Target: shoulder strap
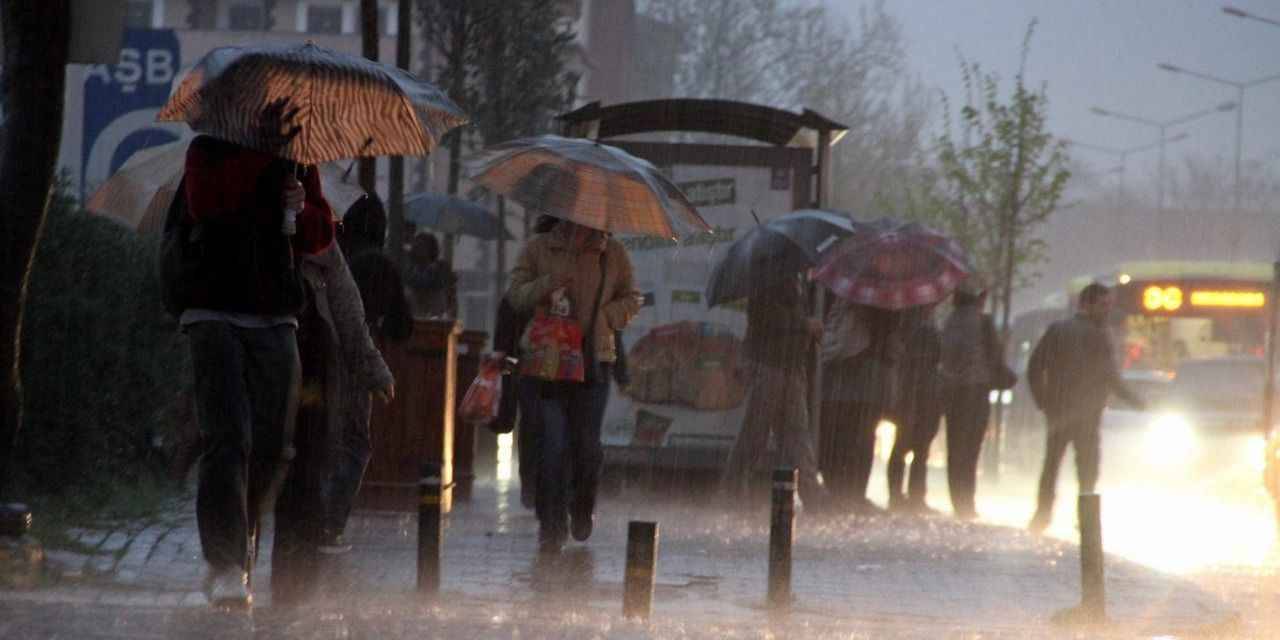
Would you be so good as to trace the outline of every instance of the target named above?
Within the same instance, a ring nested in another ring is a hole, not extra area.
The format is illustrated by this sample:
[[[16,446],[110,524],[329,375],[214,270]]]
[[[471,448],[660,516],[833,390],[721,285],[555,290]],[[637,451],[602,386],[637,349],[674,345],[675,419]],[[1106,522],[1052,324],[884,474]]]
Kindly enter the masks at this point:
[[[592,310],[590,323],[584,332],[584,342],[583,346],[584,360],[590,364],[590,369],[594,370],[597,361],[595,332],[597,324],[599,311],[601,306],[607,273],[607,266],[608,244],[601,254],[600,261],[600,279],[596,294],[595,300]]]

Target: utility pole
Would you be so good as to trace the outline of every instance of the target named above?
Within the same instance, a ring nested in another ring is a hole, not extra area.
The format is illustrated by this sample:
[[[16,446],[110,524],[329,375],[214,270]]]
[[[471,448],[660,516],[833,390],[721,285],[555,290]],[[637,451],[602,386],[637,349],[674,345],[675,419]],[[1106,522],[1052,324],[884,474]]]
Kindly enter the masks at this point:
[[[379,57],[379,41],[377,0],[361,0],[360,7],[361,38],[362,44],[362,55],[369,60],[377,61]],[[362,188],[369,193],[376,193],[376,158],[361,158],[359,162],[359,181]]]
[[[403,264],[405,216],[404,209],[405,183],[405,158],[401,156],[390,157],[388,207],[388,238],[390,259],[398,264]],[[397,11],[396,63],[399,68],[409,71],[411,63],[411,40],[413,0],[399,0]]]

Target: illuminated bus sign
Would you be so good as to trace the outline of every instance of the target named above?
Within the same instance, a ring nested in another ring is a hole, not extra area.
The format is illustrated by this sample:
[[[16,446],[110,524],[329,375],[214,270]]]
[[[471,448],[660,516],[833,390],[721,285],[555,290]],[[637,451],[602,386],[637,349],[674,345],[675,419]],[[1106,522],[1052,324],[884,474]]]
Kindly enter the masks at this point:
[[[1266,295],[1260,291],[1226,291],[1198,290],[1191,293],[1190,302],[1193,307],[1236,308],[1263,308],[1266,304]]]
[[[1183,306],[1183,293],[1179,287],[1148,286],[1143,292],[1143,307],[1148,311],[1177,311]]]
[[[1265,307],[1267,303],[1265,292],[1253,290],[1192,290],[1188,297],[1180,286],[1151,285],[1142,290],[1142,306],[1145,311],[1157,313],[1164,312],[1176,312],[1183,309],[1185,303],[1189,302],[1189,307],[1205,309],[1259,309]]]

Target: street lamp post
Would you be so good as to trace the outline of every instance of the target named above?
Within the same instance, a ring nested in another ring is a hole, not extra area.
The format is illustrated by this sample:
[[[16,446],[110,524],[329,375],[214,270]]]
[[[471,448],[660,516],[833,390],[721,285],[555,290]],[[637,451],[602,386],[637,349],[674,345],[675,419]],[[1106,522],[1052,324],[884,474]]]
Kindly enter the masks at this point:
[[[1235,88],[1237,92],[1234,180],[1233,209],[1238,212],[1241,208],[1242,188],[1241,168],[1242,164],[1242,137],[1245,90],[1252,87],[1274,81],[1280,80],[1280,73],[1244,82],[1225,79],[1209,74],[1190,70],[1167,63],[1160,63],[1156,66],[1162,70],[1177,74],[1185,75],[1201,79],[1210,82]]]
[[[1114,156],[1119,158],[1119,165],[1108,172],[1117,173],[1119,182],[1118,188],[1122,198],[1125,193],[1125,175],[1127,171],[1127,159],[1129,155],[1146,151],[1157,148],[1163,143],[1169,143],[1181,141],[1190,137],[1188,133],[1182,132],[1166,139],[1127,148],[1118,148],[1092,144],[1071,140],[1066,141],[1069,145]]]
[[[1091,112],[1098,115],[1136,123],[1155,128],[1159,133],[1158,197],[1158,210],[1164,211],[1165,167],[1165,147],[1168,140],[1166,133],[1169,127],[1184,124],[1220,112],[1232,111],[1238,107],[1236,102],[1225,102],[1215,107],[1206,109],[1165,121],[1157,121],[1112,110],[1104,109],[1096,106],[1091,108]]]
[[[1223,13],[1234,17],[1256,21],[1276,26],[1280,26],[1280,20],[1277,20],[1261,16],[1230,6],[1224,6],[1222,9]]]

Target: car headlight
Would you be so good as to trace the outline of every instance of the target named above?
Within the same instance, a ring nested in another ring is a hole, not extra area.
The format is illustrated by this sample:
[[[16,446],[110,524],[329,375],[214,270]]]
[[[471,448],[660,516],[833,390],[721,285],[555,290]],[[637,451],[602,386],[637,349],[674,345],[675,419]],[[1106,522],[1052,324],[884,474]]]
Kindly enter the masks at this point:
[[[1186,462],[1195,454],[1198,446],[1197,437],[1193,424],[1185,415],[1177,413],[1160,413],[1152,420],[1146,434],[1144,448],[1149,461],[1158,464],[1177,464]]]
[[[1011,405],[1013,394],[1012,390],[991,390],[989,393],[989,404],[995,405],[998,402],[1003,405]]]

